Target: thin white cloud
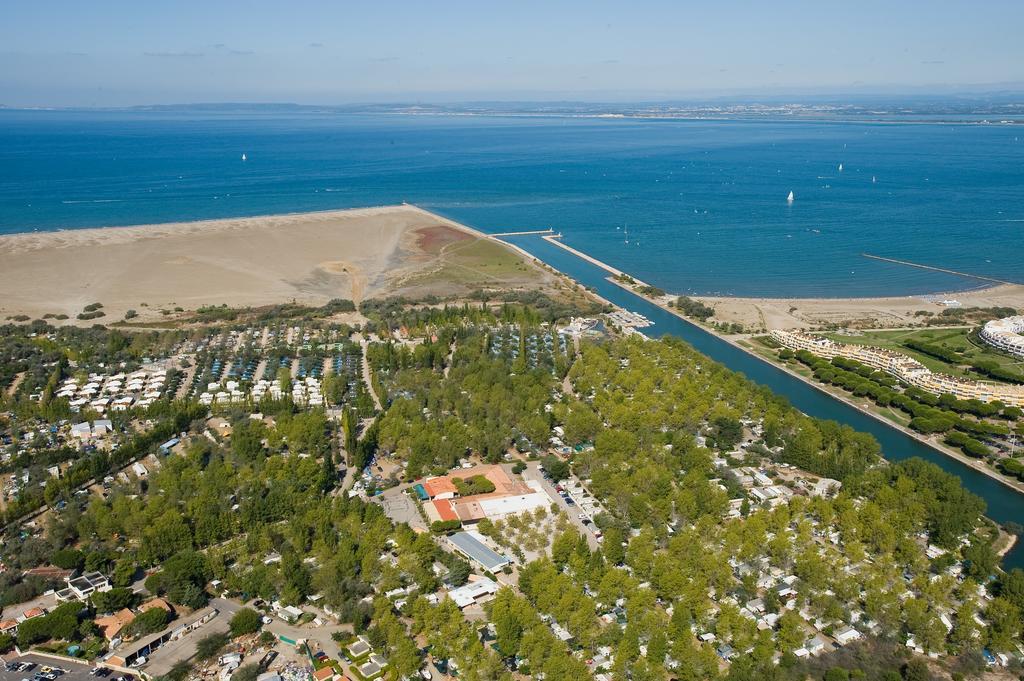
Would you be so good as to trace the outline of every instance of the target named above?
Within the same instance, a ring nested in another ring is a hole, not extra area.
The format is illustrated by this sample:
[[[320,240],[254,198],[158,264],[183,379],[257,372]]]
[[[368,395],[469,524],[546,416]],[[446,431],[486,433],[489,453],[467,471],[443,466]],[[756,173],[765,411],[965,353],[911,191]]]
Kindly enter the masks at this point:
[[[180,51],[175,52],[171,51],[167,51],[163,52],[144,52],[144,56],[162,58],[199,58],[204,56],[204,52]]]

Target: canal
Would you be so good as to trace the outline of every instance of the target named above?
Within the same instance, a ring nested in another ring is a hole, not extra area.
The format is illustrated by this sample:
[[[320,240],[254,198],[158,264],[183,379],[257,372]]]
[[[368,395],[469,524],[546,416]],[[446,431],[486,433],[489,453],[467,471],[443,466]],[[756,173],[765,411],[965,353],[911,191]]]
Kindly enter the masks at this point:
[[[966,488],[985,499],[988,516],[1000,523],[1024,520],[1024,496],[999,482],[927,446],[895,428],[891,427],[820,391],[767,362],[749,354],[695,325],[685,321],[640,297],[606,280],[606,271],[536,236],[506,239],[584,285],[592,288],[607,300],[647,317],[654,325],[643,329],[648,336],[657,337],[668,334],[685,340],[700,352],[784,396],[797,408],[810,416],[844,423],[859,431],[868,432],[877,438],[887,459],[895,461],[917,456],[931,462],[959,477]],[[1003,559],[1003,568],[1024,567],[1024,540],[1019,542]]]

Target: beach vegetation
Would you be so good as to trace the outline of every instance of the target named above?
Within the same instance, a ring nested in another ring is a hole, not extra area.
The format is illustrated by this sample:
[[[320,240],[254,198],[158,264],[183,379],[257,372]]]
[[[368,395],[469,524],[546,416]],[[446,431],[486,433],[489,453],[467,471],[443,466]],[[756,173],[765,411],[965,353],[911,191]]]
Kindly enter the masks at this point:
[[[685,316],[692,317],[700,321],[705,322],[714,315],[714,309],[702,302],[698,301],[686,296],[680,296],[674,301],[674,306],[682,312]]]

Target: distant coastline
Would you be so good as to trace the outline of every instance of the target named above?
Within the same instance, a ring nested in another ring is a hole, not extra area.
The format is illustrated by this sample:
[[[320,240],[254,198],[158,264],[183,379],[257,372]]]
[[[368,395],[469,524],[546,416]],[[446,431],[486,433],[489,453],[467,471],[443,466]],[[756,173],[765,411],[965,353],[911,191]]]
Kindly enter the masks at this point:
[[[838,97],[801,95],[760,97],[755,95],[620,102],[580,101],[538,101],[470,102],[446,104],[412,103],[334,105],[287,103],[208,103],[160,104],[109,107],[51,106],[0,106],[0,112],[58,112],[146,114],[261,115],[387,115],[464,117],[560,118],[656,121],[719,121],[885,123],[952,125],[1024,125],[1024,114],[1021,110],[1024,94],[1002,92],[975,95],[903,97],[881,95]]]

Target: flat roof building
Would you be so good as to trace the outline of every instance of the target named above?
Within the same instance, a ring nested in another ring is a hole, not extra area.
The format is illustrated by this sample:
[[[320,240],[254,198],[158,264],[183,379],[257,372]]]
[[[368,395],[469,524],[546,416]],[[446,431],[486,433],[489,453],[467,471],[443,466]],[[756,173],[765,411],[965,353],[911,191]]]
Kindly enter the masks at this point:
[[[475,562],[490,572],[495,572],[510,564],[510,560],[489,548],[476,533],[466,532],[460,532],[449,536],[448,540],[456,550],[470,560]]]
[[[92,594],[96,592],[105,592],[110,590],[111,586],[109,580],[99,572],[95,571],[86,573],[78,577],[67,579],[67,588],[56,591],[57,600],[71,601],[69,600],[84,600]]]
[[[460,609],[476,603],[480,603],[497,593],[498,585],[493,581],[486,578],[481,578],[475,581],[468,582],[464,585],[454,589],[448,592],[448,596],[453,600]]]

